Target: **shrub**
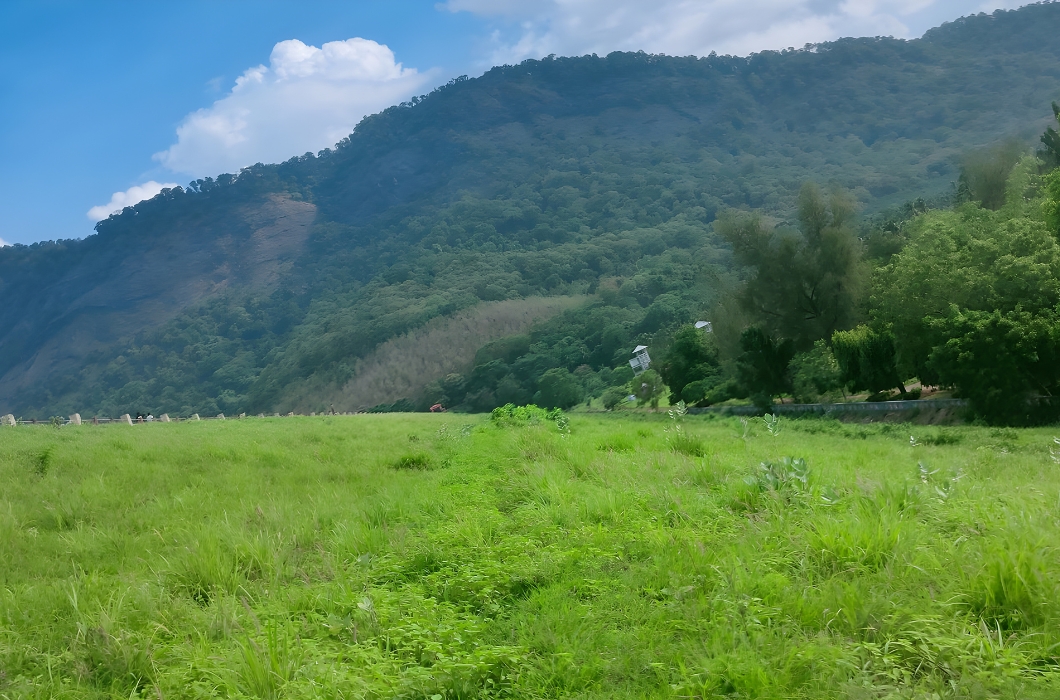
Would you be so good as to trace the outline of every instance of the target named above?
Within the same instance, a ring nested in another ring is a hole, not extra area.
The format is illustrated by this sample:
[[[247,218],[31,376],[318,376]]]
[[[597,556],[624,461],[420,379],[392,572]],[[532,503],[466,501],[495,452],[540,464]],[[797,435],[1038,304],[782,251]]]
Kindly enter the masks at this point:
[[[561,433],[570,434],[569,419],[562,409],[555,409],[547,410],[532,404],[524,406],[516,406],[510,403],[494,409],[491,413],[491,421],[498,426],[520,426],[536,424],[543,422],[554,422]]]
[[[605,391],[602,397],[602,402],[605,409],[612,410],[626,400],[628,394],[625,387],[611,387]]]
[[[804,459],[800,458],[784,457],[779,465],[768,461],[760,464],[757,472],[747,478],[746,483],[762,491],[784,491],[789,490],[800,491],[807,485],[808,469]]]

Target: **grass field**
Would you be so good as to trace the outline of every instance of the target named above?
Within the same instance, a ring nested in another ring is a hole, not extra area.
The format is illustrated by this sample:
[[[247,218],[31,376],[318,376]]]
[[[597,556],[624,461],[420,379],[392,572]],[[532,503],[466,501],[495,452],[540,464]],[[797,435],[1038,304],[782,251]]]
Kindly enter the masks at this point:
[[[772,430],[760,419],[685,417],[680,431],[667,415],[573,415],[567,433],[552,422],[497,426],[486,417],[390,414],[169,424],[0,428],[0,698],[489,698],[493,697],[676,698],[1048,698],[1060,696],[1060,472],[1052,432],[783,420]]]

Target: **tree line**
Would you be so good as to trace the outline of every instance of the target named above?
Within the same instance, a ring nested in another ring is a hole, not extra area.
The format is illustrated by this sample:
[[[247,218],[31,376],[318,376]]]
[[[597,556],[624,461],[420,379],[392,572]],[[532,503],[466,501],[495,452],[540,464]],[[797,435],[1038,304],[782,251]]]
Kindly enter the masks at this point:
[[[766,408],[778,395],[808,402],[843,392],[869,392],[870,398],[909,397],[908,383],[947,388],[968,399],[976,416],[994,424],[1028,424],[1057,418],[1060,407],[1060,305],[1060,135],[1050,126],[1033,155],[1008,142],[966,156],[952,205],[930,209],[922,201],[906,207],[903,215],[859,232],[854,228],[850,196],[838,190],[825,192],[812,183],[803,187],[798,199],[797,228],[773,227],[758,213],[724,213],[715,226],[748,272],[746,278],[714,310],[716,332],[711,338],[686,325],[675,333],[659,372],[670,388],[670,399],[705,405],[737,397],[750,398]],[[1060,123],[1060,105],[1052,104],[1055,119]]]

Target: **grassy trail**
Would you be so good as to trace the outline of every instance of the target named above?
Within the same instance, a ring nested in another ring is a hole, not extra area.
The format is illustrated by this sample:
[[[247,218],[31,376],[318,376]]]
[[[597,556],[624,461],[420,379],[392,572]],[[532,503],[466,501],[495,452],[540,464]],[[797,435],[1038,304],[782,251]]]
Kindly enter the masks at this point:
[[[0,698],[615,698],[1047,698],[1060,696],[1060,471],[1051,432],[782,421],[775,436],[762,421],[687,416],[678,432],[667,416],[572,416],[569,435],[550,422],[500,427],[483,417],[390,414],[170,424],[0,428]]]

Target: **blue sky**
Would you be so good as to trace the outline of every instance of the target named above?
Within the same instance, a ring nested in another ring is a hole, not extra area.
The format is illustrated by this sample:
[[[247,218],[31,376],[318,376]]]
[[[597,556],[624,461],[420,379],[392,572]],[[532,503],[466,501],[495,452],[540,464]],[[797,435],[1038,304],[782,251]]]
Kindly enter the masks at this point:
[[[463,74],[479,75],[490,66],[555,53],[563,56],[637,49],[668,54],[746,53],[850,36],[883,35],[914,37],[931,27],[966,14],[1023,4],[1004,0],[526,0],[389,0],[332,2],[327,0],[185,0],[181,2],[33,0],[2,0],[0,14],[0,241],[19,243],[91,235],[94,220],[157,191],[159,186],[228,171],[260,161],[273,162],[326,147],[350,131],[360,118]]]

